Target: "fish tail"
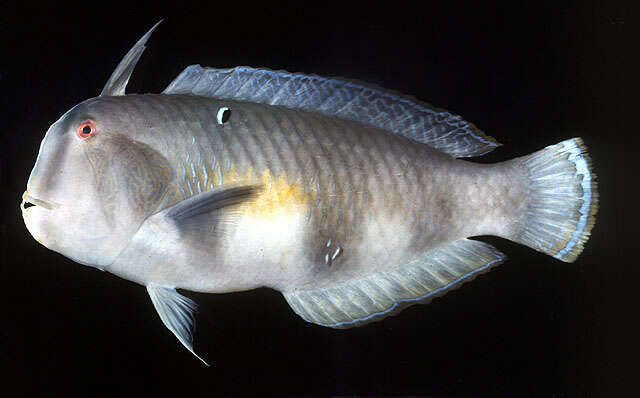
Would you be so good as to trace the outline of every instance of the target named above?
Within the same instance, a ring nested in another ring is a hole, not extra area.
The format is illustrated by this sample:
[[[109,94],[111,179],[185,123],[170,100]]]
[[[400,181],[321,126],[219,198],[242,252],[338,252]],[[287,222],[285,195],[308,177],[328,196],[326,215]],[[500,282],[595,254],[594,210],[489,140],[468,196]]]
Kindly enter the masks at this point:
[[[582,251],[593,227],[598,206],[598,197],[596,177],[591,168],[591,161],[586,148],[581,138],[573,138],[545,148],[528,156],[517,159],[525,168],[530,181],[526,196],[527,203],[519,225],[519,229],[511,239],[566,262],[573,262]]]

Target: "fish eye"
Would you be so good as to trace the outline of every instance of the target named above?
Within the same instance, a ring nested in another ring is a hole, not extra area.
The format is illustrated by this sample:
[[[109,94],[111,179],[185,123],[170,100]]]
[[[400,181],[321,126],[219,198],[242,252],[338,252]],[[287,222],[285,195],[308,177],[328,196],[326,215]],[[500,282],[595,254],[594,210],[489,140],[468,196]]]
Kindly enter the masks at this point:
[[[84,139],[88,138],[92,136],[96,133],[97,129],[95,121],[89,119],[80,123],[77,128],[77,133],[80,138]]]

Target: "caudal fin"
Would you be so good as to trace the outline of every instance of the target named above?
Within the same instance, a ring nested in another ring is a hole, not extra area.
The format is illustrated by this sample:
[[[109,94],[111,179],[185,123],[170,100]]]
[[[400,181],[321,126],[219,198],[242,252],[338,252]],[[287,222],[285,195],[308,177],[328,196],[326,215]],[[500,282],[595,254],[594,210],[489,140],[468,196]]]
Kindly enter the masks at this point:
[[[591,170],[591,162],[581,138],[572,138],[519,159],[527,170],[530,180],[527,196],[528,205],[521,220],[521,228],[513,240],[555,257],[566,262],[573,262],[582,251],[593,227],[598,206],[598,195],[595,175]]]

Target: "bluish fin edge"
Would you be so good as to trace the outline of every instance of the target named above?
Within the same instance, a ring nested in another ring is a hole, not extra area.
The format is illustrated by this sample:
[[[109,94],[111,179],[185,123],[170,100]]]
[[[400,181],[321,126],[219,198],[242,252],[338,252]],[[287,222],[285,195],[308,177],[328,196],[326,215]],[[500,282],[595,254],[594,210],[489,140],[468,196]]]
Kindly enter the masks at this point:
[[[574,163],[576,169],[575,176],[583,175],[583,177],[580,182],[583,192],[578,225],[566,247],[557,253],[555,257],[560,259],[569,258],[574,252],[576,257],[583,249],[584,244],[588,238],[595,222],[595,218],[598,208],[598,196],[596,176],[591,170],[591,161],[586,148],[582,140],[578,138],[570,141],[566,144],[571,144],[567,150],[570,154],[568,160]]]
[[[500,145],[495,139],[487,135],[475,126],[458,116],[407,95],[356,80],[278,71],[241,66],[227,69],[203,68],[199,65],[190,65],[170,83],[162,94],[190,94],[218,98],[264,103],[325,114],[368,124],[415,140],[430,145],[455,157],[481,156]],[[292,82],[297,89],[294,96],[287,85]],[[398,105],[408,107],[401,111],[397,110]],[[324,99],[318,103],[316,96]],[[270,90],[265,89],[265,85],[269,85]],[[381,115],[393,116],[380,118]]]
[[[595,223],[595,218],[598,208],[598,193],[595,173],[591,169],[591,161],[586,148],[581,138],[573,138],[545,148],[533,154],[514,160],[522,163],[529,174],[530,184],[527,200],[528,206],[521,222],[522,228],[511,240],[521,243],[566,262],[574,262],[581,253]]]
[[[456,288],[505,260],[505,256],[490,245],[479,241],[463,239],[426,253],[423,259],[385,271],[357,279],[317,289],[282,292],[285,298],[295,312],[308,322],[328,327],[343,328],[358,326],[390,316],[411,305],[428,302],[432,299]]]
[[[364,323],[377,317],[384,317],[391,314],[395,309],[403,309],[412,304],[427,304],[429,300],[435,298],[448,292],[459,286],[463,283],[474,279],[477,275],[487,271],[492,267],[498,265],[505,261],[502,259],[497,259],[482,267],[477,269],[442,287],[423,296],[410,299],[403,299],[396,302],[387,310],[371,314],[365,317],[353,320],[321,325],[334,328],[343,328],[360,323]],[[404,307],[403,304],[409,304]]]

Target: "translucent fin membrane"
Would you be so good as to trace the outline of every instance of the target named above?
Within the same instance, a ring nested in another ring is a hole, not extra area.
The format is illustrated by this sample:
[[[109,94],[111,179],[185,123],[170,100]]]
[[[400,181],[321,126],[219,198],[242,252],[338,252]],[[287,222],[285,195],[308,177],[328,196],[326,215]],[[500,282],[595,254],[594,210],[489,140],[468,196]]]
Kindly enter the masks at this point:
[[[237,67],[229,69],[201,68],[198,64],[188,67],[164,90],[163,94],[191,94],[200,96],[260,103],[308,111],[355,121],[389,131],[429,145],[455,157],[465,157],[478,156],[491,151],[500,145],[495,139],[486,135],[479,129],[459,116],[408,96],[365,83],[337,78],[328,78],[312,75],[246,67]]]
[[[478,241],[463,239],[426,253],[423,259],[363,278],[320,289],[284,292],[285,298],[294,311],[308,322],[335,328],[348,328],[376,321],[398,312],[411,305],[428,302],[435,297],[442,295],[490,268],[504,261],[505,256],[490,245]]]
[[[522,228],[514,240],[566,262],[573,262],[582,251],[593,227],[598,206],[598,196],[595,175],[591,170],[590,159],[581,138],[573,138],[552,146],[520,159],[528,171],[531,182],[528,194],[528,206],[522,222]]]
[[[153,32],[162,21],[160,20],[134,45],[121,61],[114,71],[105,85],[100,95],[101,96],[120,96],[125,95],[125,90],[131,75],[137,63],[146,47],[145,45]]]
[[[159,286],[149,285],[147,288],[149,296],[163,323],[190,352],[204,363],[208,365],[201,357],[196,354],[193,348],[193,336],[192,331],[194,323],[194,318],[193,313],[197,307],[196,303],[190,299],[179,294],[175,289]]]

